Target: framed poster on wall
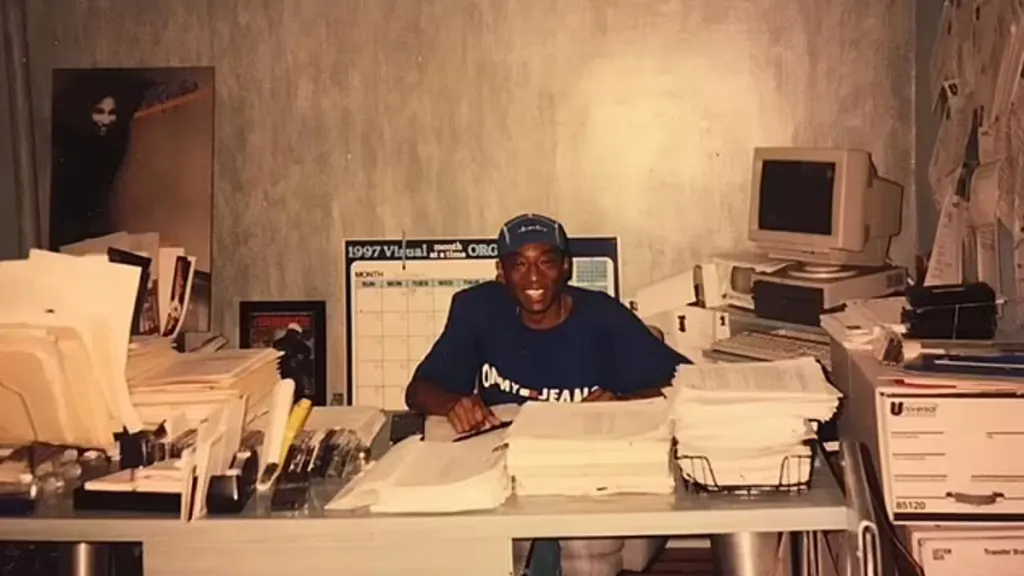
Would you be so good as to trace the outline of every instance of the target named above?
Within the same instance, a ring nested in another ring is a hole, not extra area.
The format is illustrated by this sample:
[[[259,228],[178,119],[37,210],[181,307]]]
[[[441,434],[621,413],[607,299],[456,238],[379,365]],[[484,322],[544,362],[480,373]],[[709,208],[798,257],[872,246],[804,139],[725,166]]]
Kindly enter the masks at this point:
[[[50,197],[48,216],[48,247],[56,252],[63,246],[124,231],[133,234],[158,233],[161,246],[176,246],[195,259],[195,269],[189,307],[181,328],[188,331],[209,331],[212,278],[211,245],[213,217],[214,68],[171,68],[111,68],[55,69],[52,74]],[[155,262],[158,254],[145,254]]]
[[[324,301],[242,301],[239,306],[239,348],[275,348],[283,353],[278,367],[282,378],[291,378],[295,383],[295,399],[308,398],[316,405],[322,406],[327,404],[326,360],[326,306]]]

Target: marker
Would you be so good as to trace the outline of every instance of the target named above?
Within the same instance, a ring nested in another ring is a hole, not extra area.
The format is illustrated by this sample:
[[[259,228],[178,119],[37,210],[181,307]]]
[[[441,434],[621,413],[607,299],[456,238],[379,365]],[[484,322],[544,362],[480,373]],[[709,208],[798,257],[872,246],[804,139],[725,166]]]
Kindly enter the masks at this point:
[[[467,440],[509,427],[512,423],[512,421],[506,421],[494,426],[489,427],[473,432],[472,432],[456,437],[452,442],[459,442]]]

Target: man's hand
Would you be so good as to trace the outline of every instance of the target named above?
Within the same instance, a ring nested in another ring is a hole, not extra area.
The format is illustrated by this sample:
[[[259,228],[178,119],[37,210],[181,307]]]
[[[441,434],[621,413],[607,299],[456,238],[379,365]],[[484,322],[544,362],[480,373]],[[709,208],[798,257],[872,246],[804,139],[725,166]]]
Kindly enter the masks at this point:
[[[613,401],[617,400],[616,396],[612,393],[606,390],[599,388],[598,387],[582,400],[585,402],[596,402]]]
[[[476,431],[488,426],[496,426],[502,423],[483,401],[478,394],[467,397],[461,397],[448,411],[446,415],[449,422],[458,435]]]

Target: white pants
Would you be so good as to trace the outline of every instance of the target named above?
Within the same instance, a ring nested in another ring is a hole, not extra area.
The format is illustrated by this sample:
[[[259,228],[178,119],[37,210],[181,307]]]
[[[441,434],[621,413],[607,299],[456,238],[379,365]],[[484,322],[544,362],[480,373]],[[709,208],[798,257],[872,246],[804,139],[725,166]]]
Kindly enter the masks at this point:
[[[561,549],[561,562],[562,576],[616,576],[623,568],[623,548],[625,543],[624,539],[563,539],[559,541]],[[516,540],[513,546],[514,574],[521,574],[524,570],[532,541],[526,540]]]
[[[616,576],[623,568],[623,555],[624,539],[572,539],[574,540],[560,540],[562,563],[562,576]]]

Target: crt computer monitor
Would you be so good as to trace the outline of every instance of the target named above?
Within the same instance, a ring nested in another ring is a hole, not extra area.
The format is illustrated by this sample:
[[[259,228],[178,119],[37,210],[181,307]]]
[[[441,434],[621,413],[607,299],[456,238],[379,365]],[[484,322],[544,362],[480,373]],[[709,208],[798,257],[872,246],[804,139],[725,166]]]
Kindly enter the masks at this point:
[[[818,270],[823,273],[848,266],[871,267],[885,265],[890,240],[901,231],[902,187],[876,175],[868,152],[857,150],[818,148],[755,148],[754,154],[749,221],[749,239],[773,257],[803,263],[808,271]]]

